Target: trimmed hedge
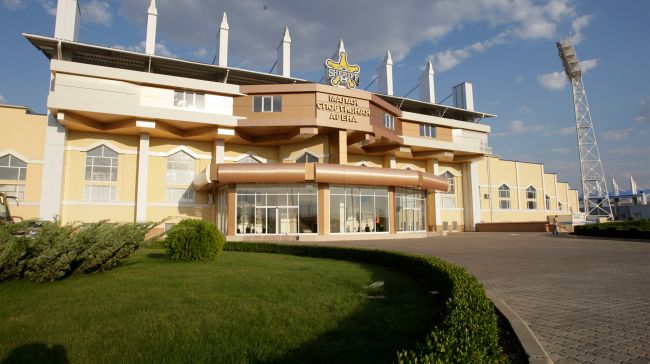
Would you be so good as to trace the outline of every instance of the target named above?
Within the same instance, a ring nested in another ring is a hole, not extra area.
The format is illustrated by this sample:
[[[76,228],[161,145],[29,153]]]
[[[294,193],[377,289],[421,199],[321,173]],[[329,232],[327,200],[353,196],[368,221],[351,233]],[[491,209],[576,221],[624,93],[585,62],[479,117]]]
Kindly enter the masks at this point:
[[[167,249],[167,254],[171,260],[215,260],[223,250],[224,240],[223,236],[215,226],[207,221],[195,219],[185,219],[172,227],[167,234],[165,242]]]
[[[397,362],[402,363],[501,363],[505,361],[498,342],[497,318],[492,303],[486,296],[482,286],[476,278],[463,269],[437,258],[412,255],[398,252],[350,248],[258,243],[227,242],[224,249],[228,251],[271,253],[352,261],[384,266],[396,269],[424,282],[431,289],[438,290],[445,301],[443,321],[434,327],[423,342],[419,343],[415,350],[404,350],[397,353]]]
[[[574,234],[579,235],[603,237],[608,237],[630,239],[650,239],[650,220],[638,220],[634,221],[618,221],[603,223],[582,225],[574,227]]]
[[[143,243],[145,234],[152,229],[155,223],[109,223],[105,221],[89,224],[70,224],[62,226],[57,223],[45,223],[33,234],[29,234],[32,222],[29,221],[12,225],[0,225],[0,282],[7,280],[24,279],[36,282],[47,282],[64,278],[71,275],[92,273],[110,269],[118,265],[122,259],[130,255]]]

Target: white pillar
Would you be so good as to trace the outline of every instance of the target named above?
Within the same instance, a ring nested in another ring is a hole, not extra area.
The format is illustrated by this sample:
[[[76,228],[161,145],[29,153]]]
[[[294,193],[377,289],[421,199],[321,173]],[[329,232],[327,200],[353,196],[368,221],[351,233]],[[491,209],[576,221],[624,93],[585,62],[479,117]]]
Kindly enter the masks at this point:
[[[52,220],[60,217],[63,186],[66,130],[52,113],[48,111],[44,150],[44,163],[43,167],[40,208],[40,219],[45,220]],[[59,114],[63,118],[64,114]]]
[[[156,36],[157,18],[157,12],[155,0],[152,0],[149,9],[148,8],[147,28],[145,46],[145,53],[149,55],[154,55],[155,53]]]
[[[55,38],[70,41],[77,41],[78,39],[79,23],[81,14],[78,5],[77,0],[58,0],[55,25]]]
[[[218,41],[217,47],[218,53],[218,65],[223,67],[227,67],[228,61],[228,39],[229,25],[227,19],[227,14],[224,12],[222,20],[220,27],[217,41]]]
[[[441,207],[442,203],[441,202],[441,194],[438,190],[435,193],[434,201],[436,213],[435,211],[435,220],[436,230],[438,226],[442,226]],[[433,171],[434,175],[438,176],[439,174],[439,161],[436,159],[434,159],[433,166]]]
[[[516,187],[517,205],[517,209],[522,211],[521,206],[521,200],[520,191],[521,189],[520,184],[519,173],[518,162],[516,161],[514,162],[515,166]],[[557,189],[557,184],[556,187]]]
[[[478,166],[478,162],[474,161],[469,163],[469,177],[470,187],[469,191],[471,192],[470,200],[471,198],[471,231],[476,231],[476,224],[481,221],[480,212],[480,190],[479,181]]]
[[[147,206],[148,184],[148,176],[149,148],[150,136],[146,133],[141,133],[140,138],[138,154],[138,163],[137,186],[136,209],[136,222],[142,222],[147,221]]]
[[[213,160],[213,163],[220,164],[224,163],[225,145],[224,140],[222,139],[216,139],[214,142],[214,152],[212,160]]]
[[[392,69],[393,63],[390,51],[388,49],[382,64],[378,69],[378,92],[388,95],[393,95],[393,76]]]
[[[278,58],[278,63],[276,69],[276,73],[281,75],[285,77],[290,77],[290,68],[291,64],[290,55],[291,39],[288,27],[285,27],[283,38],[278,47],[277,46]]]
[[[435,103],[435,89],[434,78],[435,72],[432,65],[431,61],[429,60],[423,72],[420,76],[418,80],[419,90],[419,96],[420,100],[426,102],[431,103]]]

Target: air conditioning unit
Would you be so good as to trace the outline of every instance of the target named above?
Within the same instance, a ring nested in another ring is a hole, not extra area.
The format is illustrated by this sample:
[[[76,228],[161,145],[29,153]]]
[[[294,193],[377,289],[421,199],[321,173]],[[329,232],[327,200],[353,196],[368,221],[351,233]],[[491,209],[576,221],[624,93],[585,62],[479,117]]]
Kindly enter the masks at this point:
[[[491,197],[490,193],[486,193],[485,195],[484,193],[484,199],[490,199]]]

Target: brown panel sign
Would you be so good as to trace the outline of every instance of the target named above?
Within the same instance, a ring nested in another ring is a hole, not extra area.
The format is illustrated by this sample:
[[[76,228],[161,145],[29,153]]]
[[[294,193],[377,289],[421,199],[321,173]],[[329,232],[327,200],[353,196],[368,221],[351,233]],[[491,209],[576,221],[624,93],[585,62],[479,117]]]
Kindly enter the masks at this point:
[[[316,101],[317,119],[322,122],[330,121],[337,122],[342,122],[360,124],[369,124],[370,110],[368,100],[339,95],[323,93],[317,93]]]

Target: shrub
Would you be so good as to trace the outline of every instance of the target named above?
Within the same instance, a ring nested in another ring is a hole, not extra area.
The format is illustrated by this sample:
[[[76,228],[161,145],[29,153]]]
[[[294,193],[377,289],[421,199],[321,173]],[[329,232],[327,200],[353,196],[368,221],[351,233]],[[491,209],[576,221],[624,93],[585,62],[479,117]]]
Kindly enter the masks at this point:
[[[579,235],[620,238],[629,239],[650,239],[650,220],[637,220],[635,221],[618,221],[587,225],[575,226],[574,230],[574,234]]]
[[[117,265],[121,260],[129,255],[143,243],[144,235],[156,224],[150,223],[143,224],[137,223],[120,224],[103,221],[97,223],[78,225],[69,224],[62,226],[56,223],[46,223],[34,234],[15,235],[28,231],[29,223],[0,226],[0,281],[23,278],[37,282],[53,281],[75,274],[85,274],[109,269]]]
[[[219,231],[214,225],[206,221],[194,219],[186,219],[175,225],[168,231],[165,243],[167,247],[167,254],[171,259],[178,260],[215,260],[222,251],[224,243],[223,235]]]
[[[397,362],[402,363],[500,363],[505,361],[498,343],[498,334],[497,319],[492,303],[486,296],[482,286],[475,277],[462,268],[451,264],[437,258],[418,256],[396,252],[334,247],[301,246],[261,243],[237,243],[231,242],[226,244],[225,250],[287,254],[301,256],[346,260],[385,266],[396,269],[424,282],[428,289],[438,290],[445,303],[442,322],[436,325],[423,341],[417,345],[416,350],[403,350],[397,353]]]

